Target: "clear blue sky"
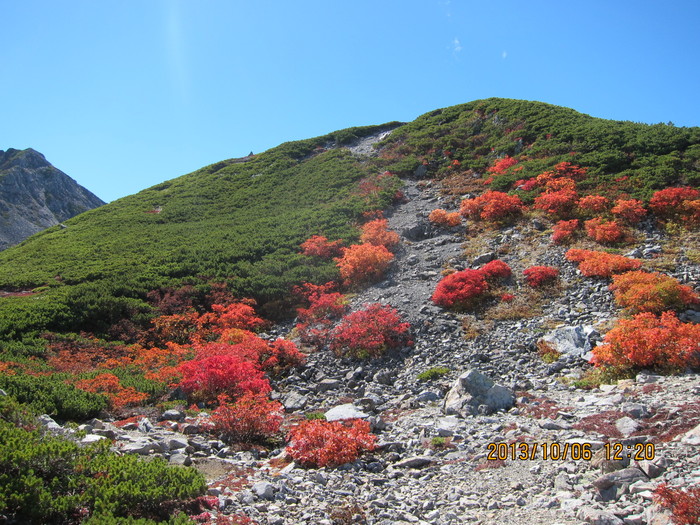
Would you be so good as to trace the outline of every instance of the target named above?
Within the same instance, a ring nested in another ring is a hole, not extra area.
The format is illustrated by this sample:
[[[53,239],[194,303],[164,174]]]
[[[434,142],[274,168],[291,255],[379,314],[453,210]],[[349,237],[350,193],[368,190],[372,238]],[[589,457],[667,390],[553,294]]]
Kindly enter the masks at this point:
[[[541,101],[572,108],[596,117],[652,123],[671,121],[680,126],[700,126],[700,0],[529,0],[355,0],[351,1],[263,0],[0,0],[2,23],[0,34],[0,149],[31,147],[45,154],[47,159],[107,202],[221,160],[262,151],[286,141],[313,137],[346,127],[412,119],[433,109],[493,96]]]

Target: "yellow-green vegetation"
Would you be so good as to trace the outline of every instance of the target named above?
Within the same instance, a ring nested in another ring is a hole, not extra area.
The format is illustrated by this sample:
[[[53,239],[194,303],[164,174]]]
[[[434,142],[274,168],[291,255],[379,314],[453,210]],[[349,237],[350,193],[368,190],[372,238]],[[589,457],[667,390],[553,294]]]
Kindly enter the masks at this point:
[[[449,373],[450,369],[446,367],[439,366],[433,367],[417,375],[417,379],[421,381],[427,381],[441,378]]]

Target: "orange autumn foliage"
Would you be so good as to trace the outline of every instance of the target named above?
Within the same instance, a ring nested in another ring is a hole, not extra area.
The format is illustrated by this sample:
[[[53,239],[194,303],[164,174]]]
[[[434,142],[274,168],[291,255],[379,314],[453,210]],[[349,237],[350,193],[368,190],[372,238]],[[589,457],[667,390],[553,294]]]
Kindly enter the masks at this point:
[[[667,275],[657,272],[651,273],[643,271],[631,271],[613,276],[613,282],[608,289],[614,292],[616,302],[619,306],[629,309],[632,313],[645,312],[660,313],[669,309],[679,310],[700,304],[700,297],[690,286],[682,285],[675,279]]]
[[[134,387],[123,387],[120,382],[119,378],[115,375],[110,373],[103,373],[91,379],[86,379],[80,380],[75,383],[75,387],[88,392],[103,394],[107,396],[111,407],[118,408],[133,405],[137,405],[143,402],[148,398],[147,394],[136,391]]]
[[[584,276],[605,278],[610,277],[615,274],[638,269],[641,267],[641,260],[629,258],[623,256],[602,252],[579,249],[571,249],[566,252],[565,256],[567,260],[578,263],[578,268]]]
[[[364,224],[361,228],[362,232],[360,238],[361,242],[365,244],[371,244],[375,246],[383,246],[390,250],[394,249],[398,244],[400,239],[398,233],[388,230],[388,219],[375,219]]]
[[[356,287],[378,281],[389,267],[395,256],[383,245],[376,246],[372,244],[356,244],[344,249],[342,257],[335,259],[346,287]]]

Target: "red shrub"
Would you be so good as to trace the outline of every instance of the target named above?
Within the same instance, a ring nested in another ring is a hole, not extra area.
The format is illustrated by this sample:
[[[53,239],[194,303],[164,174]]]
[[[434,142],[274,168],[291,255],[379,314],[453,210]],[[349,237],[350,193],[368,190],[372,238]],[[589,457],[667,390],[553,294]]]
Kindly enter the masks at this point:
[[[689,286],[680,284],[676,279],[661,273],[650,273],[643,271],[632,271],[613,276],[613,282],[609,288],[615,293],[615,300],[618,305],[635,313],[640,312],[650,312],[658,314],[666,310],[673,309],[678,310],[692,306],[700,303],[700,296]]]
[[[265,325],[265,321],[256,315],[255,311],[251,305],[252,301],[245,302],[237,302],[226,305],[213,304],[211,308],[212,312],[207,312],[198,317],[196,321],[197,329],[197,333],[193,340],[201,341],[204,340],[215,340],[224,332],[231,329],[248,330],[253,331]]]
[[[221,342],[212,342],[195,345],[196,353],[196,359],[202,359],[214,356],[235,356],[254,364],[264,371],[276,375],[283,371],[300,365],[305,361],[305,357],[299,351],[294,343],[280,338],[271,343],[262,339],[254,334],[241,331],[238,340],[232,344]]]
[[[676,219],[684,220],[688,212],[685,203],[689,201],[694,201],[700,199],[700,191],[690,187],[678,187],[674,188],[667,188],[656,192],[652,197],[649,204],[650,209],[659,217],[666,219],[678,220]]]
[[[214,402],[220,394],[225,394],[235,398],[247,392],[266,394],[272,391],[269,382],[264,376],[263,372],[252,362],[234,354],[226,355],[213,355],[209,357],[184,362],[179,365],[179,369],[182,374],[182,380],[178,386],[194,401]]]
[[[654,490],[654,499],[662,506],[670,510],[672,514],[673,523],[677,525],[697,525],[700,521],[700,486],[692,487],[685,489],[676,489],[669,487],[666,483],[662,483]]]
[[[557,268],[546,266],[533,266],[524,270],[523,273],[529,286],[535,287],[539,287],[545,284],[555,281],[559,273]]]
[[[579,219],[567,220],[569,221],[564,220],[558,221],[553,228],[553,234],[552,239],[554,243],[560,244],[570,240],[573,236],[575,231],[579,225]]]
[[[602,252],[578,249],[570,249],[564,256],[570,261],[579,263],[578,268],[586,277],[609,277],[615,274],[638,269],[641,267],[641,260],[629,258],[623,256]]]
[[[631,199],[627,200],[623,199],[619,199],[615,202],[615,206],[611,209],[611,213],[618,216],[627,223],[633,225],[639,223],[646,214],[646,210],[644,207],[642,202],[636,199]]]
[[[697,348],[700,337],[700,325],[680,322],[673,312],[665,312],[659,317],[651,313],[639,313],[631,319],[621,319],[616,326],[605,335],[603,345],[596,346],[593,350],[595,364],[626,368],[637,368],[656,367],[661,368],[694,366],[700,364],[700,353]]]
[[[445,276],[438,284],[432,296],[432,301],[436,304],[445,308],[467,309],[475,305],[478,300],[482,298],[485,293],[489,288],[482,270],[467,269]]]
[[[512,271],[509,265],[500,260],[496,259],[485,264],[479,269],[482,273],[487,281],[506,279],[512,275]]]
[[[354,420],[346,422],[330,422],[323,420],[309,420],[291,428],[288,437],[289,443],[287,450],[294,460],[305,466],[312,467],[335,467],[356,460],[363,451],[372,451],[376,446],[377,437],[370,433],[370,426],[368,422],[361,420]]]
[[[394,257],[392,253],[384,246],[375,246],[371,244],[361,244],[359,245],[353,245],[344,249],[342,257],[335,259],[340,271],[341,276],[344,280],[346,286],[359,286],[377,281],[381,278],[384,273],[389,267]]]
[[[580,199],[578,203],[578,209],[585,213],[598,214],[607,211],[610,205],[609,199],[601,195],[589,195]]]
[[[214,426],[213,430],[226,443],[236,442],[248,443],[252,441],[269,438],[279,431],[282,420],[282,406],[279,402],[270,400],[265,394],[255,394],[248,392],[232,403],[224,396],[219,397],[220,404],[218,408],[212,412],[211,419]]]
[[[435,209],[430,213],[428,218],[430,222],[439,226],[448,227],[453,227],[457,226],[461,224],[461,215],[457,212],[448,213],[442,209]]]
[[[503,222],[512,220],[521,214],[524,206],[520,198],[516,195],[509,195],[505,193],[497,191],[488,191],[480,196],[472,199],[466,199],[462,201],[460,209],[460,214],[466,218],[470,218],[474,220],[481,220],[499,222]]]
[[[329,258],[340,255],[342,247],[342,241],[338,240],[330,242],[325,236],[314,235],[301,244],[302,254],[310,257]]]
[[[504,174],[507,170],[518,162],[517,160],[509,156],[505,156],[504,158],[499,159],[494,162],[493,166],[488,168],[487,172],[495,175],[499,175]]]
[[[616,221],[609,221],[599,218],[594,218],[584,222],[584,224],[588,237],[601,244],[614,244],[622,241],[625,237],[625,232]]]
[[[552,215],[559,217],[564,217],[569,215],[575,206],[577,198],[577,194],[575,190],[565,189],[560,190],[545,192],[536,197],[534,201],[534,207]]]
[[[360,239],[363,244],[371,244],[377,246],[383,246],[388,249],[391,250],[397,246],[400,240],[399,235],[395,232],[388,230],[388,219],[376,219],[364,224],[361,229],[362,231]]]
[[[410,343],[408,339],[410,327],[409,323],[402,323],[396,310],[387,305],[375,303],[344,317],[339,325],[332,331],[331,336],[330,348],[338,355],[348,355],[356,357],[377,357],[384,353],[385,349],[399,347]]]

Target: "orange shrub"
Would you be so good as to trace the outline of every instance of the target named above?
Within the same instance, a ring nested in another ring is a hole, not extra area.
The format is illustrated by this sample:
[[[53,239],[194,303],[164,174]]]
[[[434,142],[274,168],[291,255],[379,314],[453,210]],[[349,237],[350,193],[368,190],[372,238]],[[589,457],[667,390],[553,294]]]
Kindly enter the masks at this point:
[[[385,247],[381,245],[377,246],[370,244],[358,244],[344,249],[342,257],[335,259],[340,271],[340,274],[347,286],[360,286],[374,282],[380,279],[384,273],[389,267],[394,257],[392,253]]]
[[[75,383],[75,387],[88,392],[103,394],[107,396],[111,407],[118,408],[133,405],[137,405],[143,402],[148,398],[147,394],[139,392],[133,387],[123,387],[119,379],[116,375],[109,373],[103,373],[91,379],[86,379],[80,380]]]
[[[575,231],[579,225],[579,219],[574,219],[572,220],[562,220],[557,222],[554,226],[552,240],[554,243],[559,244],[569,241],[573,236]]]
[[[428,218],[430,222],[436,225],[446,227],[453,227],[457,226],[461,224],[461,215],[457,212],[448,213],[442,209],[435,209],[430,213]]]
[[[291,428],[288,437],[289,443],[287,450],[294,460],[307,467],[335,467],[356,460],[363,451],[372,451],[376,446],[377,437],[370,433],[370,426],[368,422],[359,419],[342,422],[337,421],[331,422],[316,419],[303,422]]]
[[[635,315],[632,319],[621,319],[616,326],[605,335],[604,344],[593,348],[594,360],[595,365],[611,366],[623,368],[658,368],[695,366],[700,364],[700,352],[698,352],[698,342],[700,338],[700,325],[680,322],[673,312],[664,312],[659,316],[646,312]]]
[[[658,272],[650,273],[643,271],[632,271],[613,276],[613,282],[609,288],[614,291],[616,304],[633,312],[650,312],[658,314],[666,310],[673,309],[677,310],[699,304],[700,296],[689,286],[680,284],[676,279]]]
[[[602,252],[578,249],[569,249],[565,255],[567,260],[578,263],[579,270],[587,277],[601,277],[606,278],[618,273],[639,269],[641,266],[641,260],[629,258],[623,256]]]
[[[342,247],[342,241],[338,240],[330,242],[326,237],[318,235],[314,235],[301,244],[302,254],[310,257],[329,258],[340,255]]]
[[[607,211],[610,205],[609,199],[601,195],[588,195],[580,199],[577,206],[583,213],[598,214]]]
[[[588,237],[601,244],[614,244],[622,241],[625,237],[625,232],[616,221],[609,221],[599,218],[593,218],[584,222],[584,224]]]
[[[700,199],[700,191],[690,187],[676,187],[674,188],[667,188],[656,192],[652,197],[649,204],[650,209],[658,216],[665,219],[684,220],[688,215],[687,202],[691,202]],[[691,212],[693,207],[691,206]]]
[[[546,191],[535,198],[534,203],[534,207],[547,213],[559,217],[566,217],[571,213],[576,203],[577,198],[577,194],[575,190],[567,189],[563,189],[555,191]]]
[[[388,219],[375,219],[364,224],[361,228],[362,231],[360,239],[362,243],[375,245],[376,246],[383,246],[390,250],[394,249],[398,244],[400,239],[398,233],[388,230]]]
[[[636,199],[631,199],[627,200],[623,199],[618,199],[615,203],[614,207],[611,209],[611,213],[618,216],[623,220],[629,224],[638,224],[646,214],[646,210],[644,207],[642,202]]]
[[[505,193],[497,191],[488,191],[480,196],[472,199],[466,199],[462,201],[460,209],[460,214],[466,218],[470,218],[474,220],[481,220],[499,222],[504,222],[512,220],[521,215],[524,206],[520,198],[516,195],[509,195]]]

